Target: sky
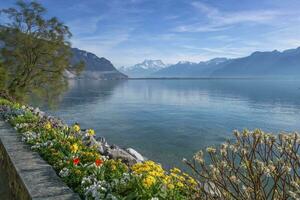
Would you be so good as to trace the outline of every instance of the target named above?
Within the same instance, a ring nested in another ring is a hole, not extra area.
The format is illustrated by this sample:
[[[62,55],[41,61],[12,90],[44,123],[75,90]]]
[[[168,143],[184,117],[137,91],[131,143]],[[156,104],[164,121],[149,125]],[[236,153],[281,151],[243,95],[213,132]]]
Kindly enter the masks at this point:
[[[255,51],[269,51],[300,47],[300,0],[36,0],[48,9],[47,17],[55,16],[68,25],[73,35],[71,39],[72,46],[91,52],[100,57],[104,57],[110,60],[116,67],[129,66],[139,63],[146,59],[161,59],[164,63],[171,64],[180,61],[187,61],[198,62],[207,60],[217,57],[224,57],[233,58],[246,56]],[[0,9],[14,6],[15,0],[0,0]],[[0,22],[4,22],[1,15]]]

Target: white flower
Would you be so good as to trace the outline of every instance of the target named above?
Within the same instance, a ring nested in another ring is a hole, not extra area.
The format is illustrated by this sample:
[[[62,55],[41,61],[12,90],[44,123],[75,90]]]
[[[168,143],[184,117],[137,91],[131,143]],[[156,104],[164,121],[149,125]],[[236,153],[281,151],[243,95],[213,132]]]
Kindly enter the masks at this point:
[[[67,177],[69,174],[69,169],[68,168],[64,168],[59,172],[59,176],[63,177]]]
[[[212,147],[207,147],[206,150],[208,153],[212,153],[212,154],[216,153],[216,149]]]

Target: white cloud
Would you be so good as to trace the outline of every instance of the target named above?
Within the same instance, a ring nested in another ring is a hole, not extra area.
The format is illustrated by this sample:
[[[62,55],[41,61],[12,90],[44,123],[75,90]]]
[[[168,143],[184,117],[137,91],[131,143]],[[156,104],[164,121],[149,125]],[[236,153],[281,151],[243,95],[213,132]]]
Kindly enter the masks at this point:
[[[201,22],[197,22],[185,25],[177,26],[174,30],[177,32],[210,32],[224,30],[230,28],[234,25],[242,23],[256,23],[254,24],[263,23],[269,23],[273,20],[284,14],[279,11],[273,10],[262,10],[244,11],[226,12],[222,12],[216,8],[200,2],[191,2],[192,7],[202,14],[204,14],[207,19],[206,23]]]
[[[150,29],[140,30],[148,26],[142,21],[156,11],[151,7],[144,7],[140,8],[136,5],[143,0],[121,1],[113,0],[105,6],[108,9],[99,16],[91,15],[76,18],[68,23],[74,35],[72,41],[74,46],[94,53],[100,57],[105,57],[110,60],[116,66],[129,66],[138,63],[145,59],[160,59],[167,63],[176,63],[181,60],[186,60],[194,62],[198,62],[211,59],[215,57],[224,57],[233,58],[246,56],[255,51],[270,51],[274,49],[281,50],[300,46],[300,19],[299,11],[286,9],[276,10],[270,7],[266,10],[245,10],[225,11],[200,2],[188,3],[194,11],[193,16],[188,16],[186,12],[170,13],[160,19],[168,26],[164,27],[174,27],[171,31],[168,29],[153,31],[147,31]],[[237,25],[247,25],[247,32],[238,32],[234,31]],[[262,30],[253,25],[267,25]],[[202,32],[201,35],[194,32]],[[85,9],[79,7],[76,9]],[[210,32],[206,34],[203,32]]]

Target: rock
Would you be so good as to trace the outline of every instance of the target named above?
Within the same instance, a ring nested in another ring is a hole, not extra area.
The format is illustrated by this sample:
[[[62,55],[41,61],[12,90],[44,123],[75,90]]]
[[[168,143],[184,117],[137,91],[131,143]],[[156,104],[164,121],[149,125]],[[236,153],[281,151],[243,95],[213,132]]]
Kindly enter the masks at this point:
[[[140,162],[141,162],[145,161],[144,157],[142,155],[132,148],[127,148],[126,151],[133,156]]]
[[[101,155],[105,155],[106,157],[107,153],[107,149],[109,148],[109,145],[104,141],[106,140],[101,140],[99,141],[94,138],[96,137],[90,136],[92,137],[88,136],[84,138],[83,141],[85,145],[90,147],[92,146],[96,146],[97,149]]]
[[[114,149],[110,148],[109,150],[108,148],[108,156],[112,159],[120,159],[125,163],[130,166],[134,165],[134,164],[138,163],[138,160],[126,151],[120,148],[116,148]]]
[[[99,137],[95,139],[98,139],[96,140],[103,144],[107,146],[109,146],[107,143],[105,138],[103,137]]]
[[[40,112],[39,111],[37,115],[41,118],[43,118],[45,116],[45,112],[41,111]]]
[[[40,109],[38,107],[34,109],[33,112],[34,114],[38,114],[40,111]]]
[[[119,149],[119,147],[117,145],[113,144],[109,147],[112,149]]]

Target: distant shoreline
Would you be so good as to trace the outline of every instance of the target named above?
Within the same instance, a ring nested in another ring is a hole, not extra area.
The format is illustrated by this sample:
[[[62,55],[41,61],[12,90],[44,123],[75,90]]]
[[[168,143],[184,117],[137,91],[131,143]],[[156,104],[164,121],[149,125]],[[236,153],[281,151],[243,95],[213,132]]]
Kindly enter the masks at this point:
[[[275,80],[273,79],[283,80],[281,79],[288,80],[298,78],[300,77],[284,77],[280,76],[282,77],[161,77],[137,78],[130,78],[130,77],[126,80],[203,80],[222,79],[243,79],[247,80],[252,79],[262,79],[269,80],[267,79]]]

